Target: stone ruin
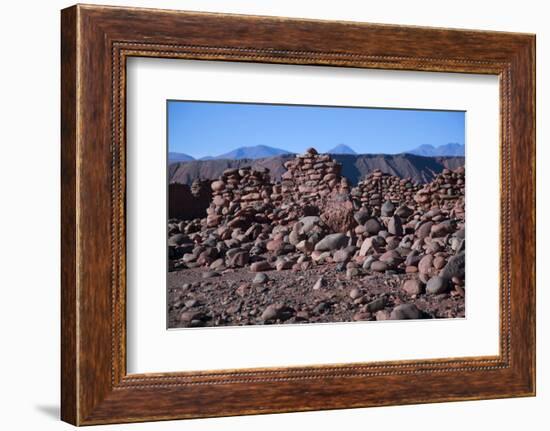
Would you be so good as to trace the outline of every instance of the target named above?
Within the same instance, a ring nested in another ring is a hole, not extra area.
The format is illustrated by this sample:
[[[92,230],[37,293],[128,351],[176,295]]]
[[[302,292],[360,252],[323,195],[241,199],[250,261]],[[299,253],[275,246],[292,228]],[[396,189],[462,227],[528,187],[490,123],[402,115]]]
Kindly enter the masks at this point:
[[[202,180],[196,179],[189,188],[187,184],[171,183],[168,187],[168,217],[183,220],[192,220],[197,218],[204,217],[206,210],[210,204],[212,196],[212,192],[209,180]]]
[[[424,209],[428,209],[432,207],[444,208],[448,210],[454,209],[460,212],[460,208],[464,209],[465,185],[465,167],[460,167],[455,170],[444,169],[441,173],[437,175],[433,181],[423,186],[416,194],[414,198],[415,202]],[[464,218],[463,210],[462,212],[462,218]]]
[[[270,198],[272,186],[270,180],[268,169],[253,169],[247,167],[226,170],[220,178],[211,184],[213,195],[212,203],[207,210],[206,227],[217,227],[224,219],[232,227],[245,225],[251,223],[265,209],[273,208]]]
[[[204,215],[193,219],[178,217],[168,221],[170,270],[204,267],[206,277],[241,268],[254,272],[294,270],[302,271],[317,265],[334,264],[351,279],[372,274],[404,274],[403,291],[413,299],[421,295],[440,295],[453,290],[464,296],[465,214],[464,210],[465,168],[442,171],[432,182],[422,185],[378,171],[372,172],[355,187],[350,189],[347,179],[341,176],[341,166],[329,156],[309,149],[306,153],[286,162],[281,183],[272,183],[267,169],[227,169],[219,179],[211,183],[211,199]],[[367,313],[372,319],[390,318],[388,314],[373,316]],[[197,185],[198,195],[204,196],[203,187]]]
[[[309,148],[305,154],[299,155],[295,158],[284,163],[284,165],[287,170],[281,177],[281,195],[288,200],[298,201],[311,204],[318,204],[323,198],[327,198],[332,192],[349,193],[350,187],[347,179],[341,176],[341,165],[330,157],[328,154],[318,154],[315,149]]]
[[[408,205],[414,205],[414,198],[417,191],[421,188],[420,185],[414,182],[409,178],[402,179],[387,173],[384,173],[377,169],[369,174],[353,188],[351,194],[357,206],[380,207],[384,202],[389,201],[396,203],[404,203]]]

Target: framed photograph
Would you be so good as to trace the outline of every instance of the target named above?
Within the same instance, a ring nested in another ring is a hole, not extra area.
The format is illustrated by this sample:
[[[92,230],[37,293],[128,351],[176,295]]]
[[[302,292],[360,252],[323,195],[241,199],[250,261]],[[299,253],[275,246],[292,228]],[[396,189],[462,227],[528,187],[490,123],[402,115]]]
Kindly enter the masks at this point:
[[[62,10],[62,420],[83,425],[526,396],[535,395],[535,35],[523,34],[81,5]]]

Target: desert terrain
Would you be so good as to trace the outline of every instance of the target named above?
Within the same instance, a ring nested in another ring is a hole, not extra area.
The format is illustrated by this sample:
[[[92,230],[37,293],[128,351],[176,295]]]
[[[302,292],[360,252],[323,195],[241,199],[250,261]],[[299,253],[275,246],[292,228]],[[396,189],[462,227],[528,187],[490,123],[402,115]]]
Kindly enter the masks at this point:
[[[252,162],[215,160],[205,163],[190,161],[170,165],[168,237],[168,323],[171,328],[190,327],[445,318],[465,317],[465,171],[462,157],[363,157],[321,154],[311,147],[304,154],[279,156]]]

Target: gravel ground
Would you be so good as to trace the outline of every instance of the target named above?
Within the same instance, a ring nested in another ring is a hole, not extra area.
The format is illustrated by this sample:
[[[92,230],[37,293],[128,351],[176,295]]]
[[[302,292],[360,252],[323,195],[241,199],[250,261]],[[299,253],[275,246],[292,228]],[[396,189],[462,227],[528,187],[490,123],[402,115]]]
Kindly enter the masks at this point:
[[[322,323],[414,318],[446,318],[465,317],[464,291],[452,290],[448,293],[437,295],[423,293],[410,295],[402,288],[404,281],[415,278],[407,274],[377,273],[360,269],[358,274],[348,278],[345,271],[339,271],[337,264],[324,264],[302,271],[284,270],[280,271],[252,272],[248,268],[230,269],[219,273],[202,268],[185,269],[168,273],[168,307],[170,328],[212,326],[230,326],[263,324]]]

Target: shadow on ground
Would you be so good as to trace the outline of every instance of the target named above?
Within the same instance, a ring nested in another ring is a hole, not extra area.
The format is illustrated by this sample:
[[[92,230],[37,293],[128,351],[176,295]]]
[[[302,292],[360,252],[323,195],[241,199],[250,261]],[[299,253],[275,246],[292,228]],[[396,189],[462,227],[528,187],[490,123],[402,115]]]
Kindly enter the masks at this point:
[[[49,417],[49,418],[58,420],[60,417],[60,409],[58,405],[38,405],[34,407],[36,408],[36,410],[40,412],[44,415]]]

